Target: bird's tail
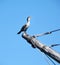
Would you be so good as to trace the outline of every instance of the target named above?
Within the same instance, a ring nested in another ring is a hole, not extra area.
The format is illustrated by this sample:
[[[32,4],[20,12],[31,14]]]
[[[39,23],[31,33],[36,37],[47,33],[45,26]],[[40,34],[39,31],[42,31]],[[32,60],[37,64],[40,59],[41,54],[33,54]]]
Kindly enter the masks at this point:
[[[20,31],[16,34],[20,34],[22,32]]]

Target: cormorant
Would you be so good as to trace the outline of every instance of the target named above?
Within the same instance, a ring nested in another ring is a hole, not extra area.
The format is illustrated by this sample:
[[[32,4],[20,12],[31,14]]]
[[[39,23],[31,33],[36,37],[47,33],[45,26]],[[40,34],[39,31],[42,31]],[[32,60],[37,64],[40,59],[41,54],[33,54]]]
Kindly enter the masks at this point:
[[[22,32],[26,32],[26,31],[30,25],[30,18],[32,17],[28,16],[27,19],[27,23],[24,25],[23,25],[21,29],[17,34],[20,34]]]

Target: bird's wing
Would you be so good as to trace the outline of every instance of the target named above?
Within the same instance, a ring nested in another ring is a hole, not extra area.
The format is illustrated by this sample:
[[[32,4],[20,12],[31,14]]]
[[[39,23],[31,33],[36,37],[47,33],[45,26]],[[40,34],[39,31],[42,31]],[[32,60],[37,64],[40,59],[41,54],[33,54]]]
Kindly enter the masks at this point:
[[[27,26],[25,25],[27,24],[23,25],[21,29],[17,34],[20,34],[23,30],[24,32],[24,28]]]
[[[26,24],[22,26],[24,27],[21,28],[21,31],[24,31],[26,27]]]

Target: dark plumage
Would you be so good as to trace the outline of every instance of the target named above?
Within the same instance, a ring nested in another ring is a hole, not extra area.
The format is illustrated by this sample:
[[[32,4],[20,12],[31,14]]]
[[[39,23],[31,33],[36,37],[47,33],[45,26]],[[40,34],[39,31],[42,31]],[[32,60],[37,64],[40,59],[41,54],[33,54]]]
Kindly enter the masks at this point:
[[[27,19],[27,23],[24,25],[23,26],[21,29],[17,34],[20,34],[22,32],[26,32],[26,31],[30,25],[30,16],[28,16]]]

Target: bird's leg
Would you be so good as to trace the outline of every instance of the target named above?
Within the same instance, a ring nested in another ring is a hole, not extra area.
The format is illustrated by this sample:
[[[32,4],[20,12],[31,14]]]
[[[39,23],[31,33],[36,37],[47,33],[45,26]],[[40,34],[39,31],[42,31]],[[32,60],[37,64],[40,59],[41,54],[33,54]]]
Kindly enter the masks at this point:
[[[29,35],[25,32],[27,31],[23,31],[24,34],[28,36]]]
[[[23,33],[27,35],[26,31],[23,31]]]

